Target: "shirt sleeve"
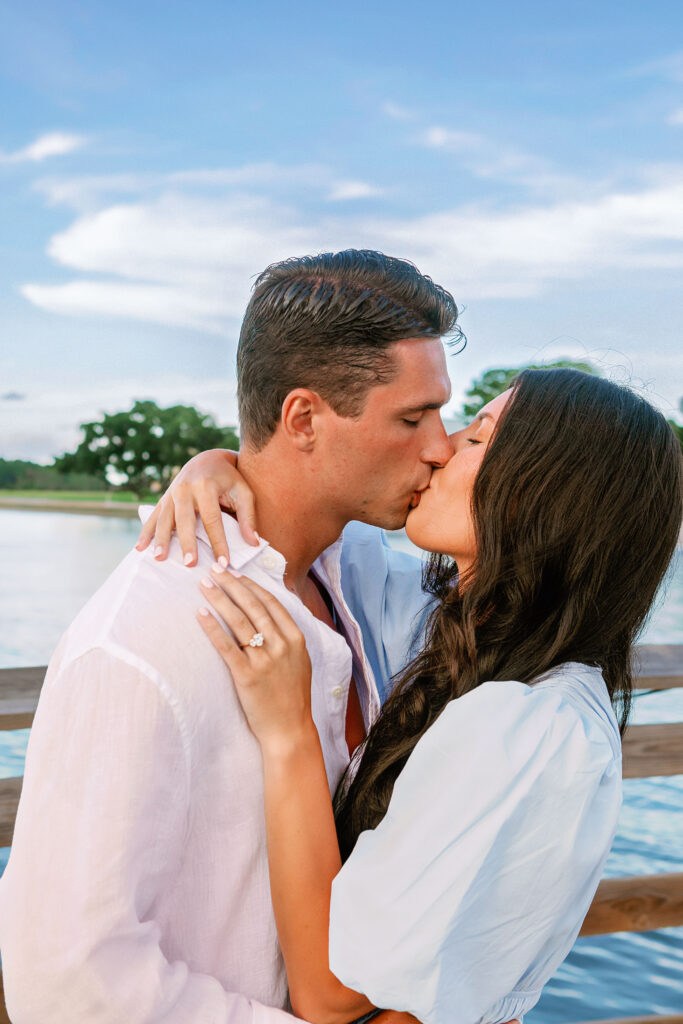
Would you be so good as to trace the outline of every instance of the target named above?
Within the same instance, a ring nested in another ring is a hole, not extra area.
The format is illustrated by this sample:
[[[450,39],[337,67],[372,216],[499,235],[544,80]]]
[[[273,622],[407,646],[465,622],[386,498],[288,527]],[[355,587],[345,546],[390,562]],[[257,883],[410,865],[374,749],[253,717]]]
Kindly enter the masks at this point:
[[[382,702],[390,694],[392,678],[406,666],[423,631],[431,598],[422,591],[422,563],[418,557],[391,548],[382,530],[362,523],[352,522],[345,528],[341,555],[342,587],[345,600],[361,628],[366,655],[373,670]]]
[[[0,940],[7,1007],[12,1020],[26,1024],[149,1024],[163,1020],[167,1024],[293,1024],[295,1017],[249,999],[247,994],[227,992],[215,978],[193,971],[190,964],[165,958],[157,909],[160,897],[172,884],[189,818],[188,775],[182,722],[162,684],[138,668],[98,648],[79,657],[45,685],[30,738],[24,782],[10,860],[0,887]]]
[[[424,1024],[471,1024],[509,1019],[487,1015],[496,1007],[504,1015],[507,995],[537,994],[570,949],[595,891],[614,833],[620,800],[620,769],[606,735],[558,694],[516,682],[488,682],[449,705],[417,745],[397,781],[386,816],[375,830],[362,833],[351,856],[333,883],[330,931],[330,967],[342,983],[365,994],[375,1005],[410,1011]]]

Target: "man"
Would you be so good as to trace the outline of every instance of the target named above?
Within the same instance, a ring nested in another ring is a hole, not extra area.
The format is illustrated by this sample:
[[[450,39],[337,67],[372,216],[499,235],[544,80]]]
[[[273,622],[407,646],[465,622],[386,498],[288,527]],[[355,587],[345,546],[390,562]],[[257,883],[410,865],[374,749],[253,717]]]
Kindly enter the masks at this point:
[[[21,1024],[132,1022],[268,1024],[286,1020],[286,982],[269,896],[259,749],[245,722],[227,670],[195,621],[202,599],[198,584],[212,560],[207,536],[200,527],[198,565],[187,571],[176,543],[167,566],[148,553],[131,552],[83,610],[61,641],[48,670],[31,738],[12,854],[0,887],[0,936],[8,1011]],[[438,411],[451,395],[441,338],[453,329],[458,312],[452,297],[406,262],[362,250],[276,263],[259,278],[245,315],[238,351],[238,394],[243,444],[239,467],[255,493],[263,542],[252,548],[241,539],[236,523],[225,515],[232,565],[279,596],[305,634],[313,666],[312,702],[331,789],[335,788],[353,748],[376,716],[381,698],[357,626],[340,590],[340,532],[352,518],[388,528],[400,527],[436,467],[452,454]]]

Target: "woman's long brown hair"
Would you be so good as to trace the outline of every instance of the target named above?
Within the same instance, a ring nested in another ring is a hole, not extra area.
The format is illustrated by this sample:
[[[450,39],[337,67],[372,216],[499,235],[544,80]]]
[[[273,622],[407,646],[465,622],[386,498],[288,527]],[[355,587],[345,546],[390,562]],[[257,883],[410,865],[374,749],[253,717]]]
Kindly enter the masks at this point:
[[[433,555],[425,569],[424,588],[437,599],[429,618],[423,648],[400,677],[361,749],[357,772],[348,771],[337,792],[335,810],[342,857],[349,855],[361,831],[376,827],[386,812],[395,781],[419,739],[449,703],[488,680],[514,680],[530,683],[554,667],[571,660],[600,668],[624,730],[631,705],[633,644],[643,625],[676,547],[681,525],[683,466],[679,444],[663,415],[629,389],[579,371],[557,369],[521,372],[475,481],[471,505],[478,553],[467,578],[459,580],[457,566],[445,556]]]

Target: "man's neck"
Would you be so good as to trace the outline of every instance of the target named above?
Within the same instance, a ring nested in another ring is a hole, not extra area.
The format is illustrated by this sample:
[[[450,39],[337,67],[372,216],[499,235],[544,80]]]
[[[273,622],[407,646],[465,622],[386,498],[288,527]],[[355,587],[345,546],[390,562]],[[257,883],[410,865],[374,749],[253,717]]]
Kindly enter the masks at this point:
[[[314,480],[304,458],[298,466],[283,456],[273,444],[258,452],[246,450],[240,453],[238,468],[255,495],[258,533],[285,557],[287,564],[286,581],[288,588],[300,593],[305,584],[311,566],[320,554],[338,538],[346,523],[318,493]]]

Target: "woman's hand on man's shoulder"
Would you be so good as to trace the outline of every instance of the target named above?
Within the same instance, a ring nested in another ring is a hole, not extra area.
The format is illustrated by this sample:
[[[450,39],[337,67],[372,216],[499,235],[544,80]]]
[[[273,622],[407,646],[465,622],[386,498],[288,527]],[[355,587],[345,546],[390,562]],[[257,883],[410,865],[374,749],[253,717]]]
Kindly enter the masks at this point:
[[[237,453],[229,450],[213,449],[198,454],[186,463],[157,503],[154,511],[142,528],[136,546],[141,552],[153,542],[154,557],[160,561],[166,559],[173,531],[177,532],[183,555],[184,564],[189,567],[197,563],[196,517],[199,516],[205,528],[216,560],[225,559],[225,565],[229,560],[229,551],[221,514],[222,510],[234,512],[245,540],[255,546],[260,543],[255,528],[255,505],[253,493],[237,468]]]

